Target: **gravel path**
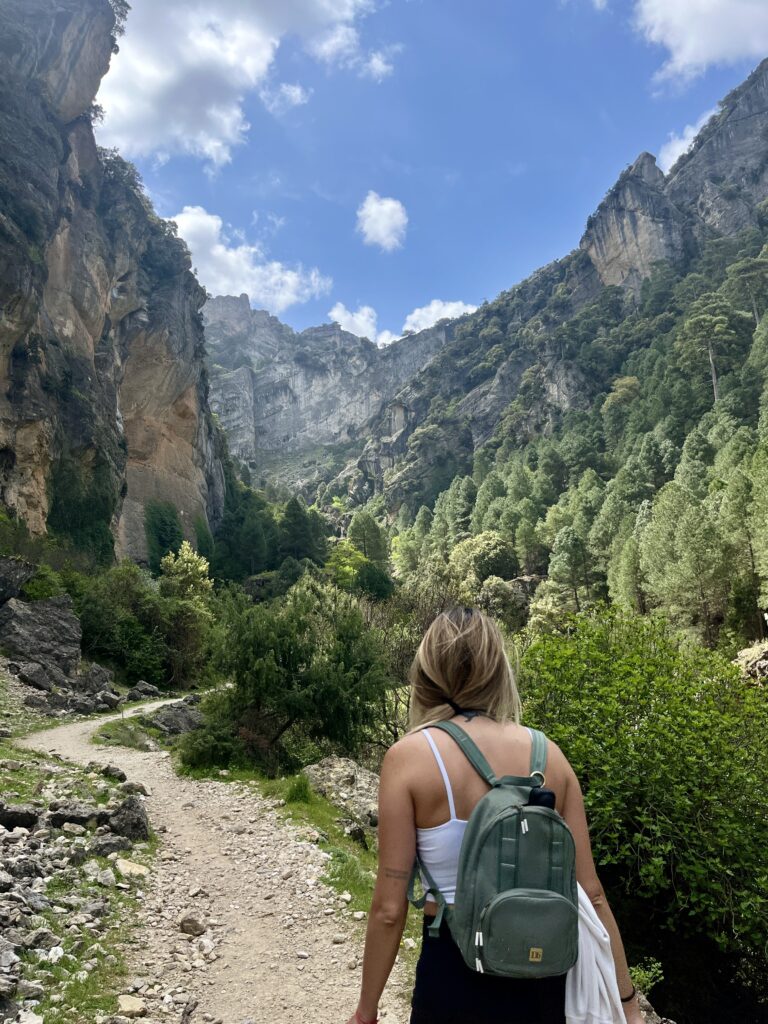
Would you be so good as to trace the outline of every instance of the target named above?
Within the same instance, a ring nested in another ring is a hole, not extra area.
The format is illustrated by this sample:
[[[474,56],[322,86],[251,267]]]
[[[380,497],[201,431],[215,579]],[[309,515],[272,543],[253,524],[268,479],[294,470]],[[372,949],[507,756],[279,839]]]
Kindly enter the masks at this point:
[[[92,745],[91,736],[108,718],[60,726],[18,741],[27,748],[56,754],[83,765],[92,761],[117,765],[149,791],[146,807],[163,843],[145,893],[140,923],[129,952],[135,994],[145,1002],[149,1020],[175,1021],[190,999],[200,1001],[193,1019],[228,1024],[291,1022],[326,1024],[345,1024],[355,1007],[360,977],[362,932],[339,895],[319,881],[328,857],[302,829],[280,820],[273,807],[254,786],[185,779],[175,774],[168,754]],[[382,1008],[388,1024],[403,1024],[408,1018],[397,969]],[[191,909],[202,915],[208,927],[204,937],[194,939],[180,932],[178,917]],[[135,710],[145,712],[168,702],[159,701]]]

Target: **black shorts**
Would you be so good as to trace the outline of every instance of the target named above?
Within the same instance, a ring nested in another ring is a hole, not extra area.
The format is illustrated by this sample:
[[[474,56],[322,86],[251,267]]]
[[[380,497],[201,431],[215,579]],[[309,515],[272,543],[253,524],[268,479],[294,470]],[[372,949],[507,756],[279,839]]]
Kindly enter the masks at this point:
[[[565,1024],[565,991],[566,975],[536,980],[504,978],[475,972],[468,968],[444,921],[438,938],[430,938],[425,921],[421,953],[418,961],[412,1004],[411,1024]]]

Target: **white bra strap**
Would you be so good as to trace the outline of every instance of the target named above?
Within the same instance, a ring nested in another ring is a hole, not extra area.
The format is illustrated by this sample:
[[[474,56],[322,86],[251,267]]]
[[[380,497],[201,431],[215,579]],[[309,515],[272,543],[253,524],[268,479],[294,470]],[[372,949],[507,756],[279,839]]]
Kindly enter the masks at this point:
[[[452,821],[456,819],[456,812],[451,784],[449,778],[444,762],[438,748],[429,731],[424,729],[423,733],[431,748],[437,763],[443,779],[446,791],[451,818]]]

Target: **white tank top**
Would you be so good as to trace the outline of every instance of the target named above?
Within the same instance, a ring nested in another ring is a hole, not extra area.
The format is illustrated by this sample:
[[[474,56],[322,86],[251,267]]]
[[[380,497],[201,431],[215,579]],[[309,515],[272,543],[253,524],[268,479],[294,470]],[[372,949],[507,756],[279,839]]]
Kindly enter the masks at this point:
[[[459,855],[462,841],[467,825],[467,820],[457,818],[452,788],[444,762],[437,746],[429,731],[423,729],[423,734],[429,743],[444,781],[450,812],[450,819],[434,828],[417,828],[417,851],[419,857],[430,873],[435,883],[449,905],[454,903],[457,880]],[[422,878],[423,885],[427,887],[426,880]]]

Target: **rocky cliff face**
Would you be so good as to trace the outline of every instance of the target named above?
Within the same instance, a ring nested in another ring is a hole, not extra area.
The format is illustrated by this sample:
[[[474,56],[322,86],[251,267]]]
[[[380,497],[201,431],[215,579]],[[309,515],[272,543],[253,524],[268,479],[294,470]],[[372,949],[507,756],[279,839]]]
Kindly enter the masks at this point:
[[[358,502],[382,492],[390,510],[432,499],[441,484],[457,472],[471,472],[473,453],[490,439],[502,420],[513,416],[520,438],[553,430],[561,415],[587,408],[593,396],[589,382],[574,368],[557,335],[585,306],[607,295],[604,286],[618,286],[631,309],[657,261],[666,261],[683,270],[709,238],[735,235],[759,224],[760,206],[768,197],[768,59],[722,102],[720,111],[704,128],[691,149],[665,177],[651,154],[643,153],[621,176],[589,221],[579,248],[564,259],[549,265],[449,331],[459,335],[393,397],[390,404],[367,428],[369,436],[364,449],[330,484],[329,493],[348,493]],[[522,390],[539,395],[535,415],[522,417],[515,403]],[[439,417],[429,413],[437,399],[445,406]]]
[[[589,222],[580,246],[587,252],[603,284],[620,285],[637,293],[655,261],[666,260],[683,265],[697,250],[701,242],[714,235],[733,235],[757,224],[757,207],[768,195],[768,60],[762,62],[744,83],[723,100],[719,111],[699,134],[690,151],[681,157],[666,178],[651,154],[644,153],[623,173]]]
[[[223,506],[223,476],[208,406],[200,311],[205,295],[192,274],[186,248],[151,210],[128,164],[96,148],[88,112],[112,54],[114,18],[108,0],[4,0],[0,8],[0,252],[0,499],[38,535],[50,527],[82,536],[110,527],[120,554],[145,559],[144,508],[149,500],[171,501],[178,509],[189,535],[198,516],[215,526]]]
[[[207,343],[211,362],[212,407],[223,423],[232,453],[258,471],[266,465],[274,466],[276,456],[288,470],[287,460],[302,453],[352,444],[364,434],[364,426],[380,413],[397,391],[434,357],[449,338],[449,329],[443,325],[404,339],[382,349],[331,324],[296,333],[264,311],[252,310],[247,296],[211,298],[204,310]],[[285,482],[304,483],[284,476]],[[272,479],[282,476],[272,470]]]

